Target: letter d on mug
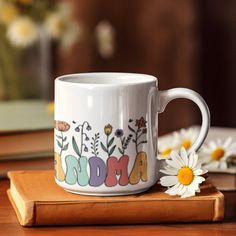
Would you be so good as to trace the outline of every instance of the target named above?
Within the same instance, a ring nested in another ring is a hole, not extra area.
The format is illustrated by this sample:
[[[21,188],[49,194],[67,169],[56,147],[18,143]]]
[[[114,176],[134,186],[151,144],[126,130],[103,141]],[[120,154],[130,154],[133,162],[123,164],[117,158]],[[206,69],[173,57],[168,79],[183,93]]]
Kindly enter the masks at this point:
[[[55,80],[55,182],[67,191],[79,194],[105,196],[134,194],[145,191],[155,184],[158,179],[157,145],[158,113],[163,112],[167,103],[174,99],[181,98],[190,99],[199,106],[202,116],[202,124],[199,136],[188,152],[197,151],[207,135],[210,117],[208,107],[200,95],[191,90],[183,88],[176,88],[164,91],[159,91],[157,78],[150,75],[130,73],[86,73],[61,76]]]

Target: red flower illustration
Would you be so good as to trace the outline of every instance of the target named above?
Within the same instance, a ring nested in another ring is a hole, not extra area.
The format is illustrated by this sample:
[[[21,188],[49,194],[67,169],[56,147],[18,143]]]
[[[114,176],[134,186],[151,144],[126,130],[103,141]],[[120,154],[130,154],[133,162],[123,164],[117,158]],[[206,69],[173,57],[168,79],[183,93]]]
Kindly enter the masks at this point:
[[[143,127],[146,128],[146,124],[147,122],[142,116],[140,119],[136,119],[136,124],[134,125],[138,127],[138,129],[139,129]]]

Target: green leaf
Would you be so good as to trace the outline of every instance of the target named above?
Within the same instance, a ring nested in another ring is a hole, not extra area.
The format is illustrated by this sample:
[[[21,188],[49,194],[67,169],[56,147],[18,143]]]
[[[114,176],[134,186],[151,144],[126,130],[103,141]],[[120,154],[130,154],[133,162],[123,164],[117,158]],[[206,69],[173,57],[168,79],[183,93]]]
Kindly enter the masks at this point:
[[[58,141],[60,140],[57,140],[57,143],[60,148],[62,148],[62,144]]]
[[[72,143],[74,151],[78,154],[77,155],[81,156],[78,146],[74,137],[73,135],[72,139]]]
[[[100,142],[102,149],[106,152],[108,152],[107,148],[106,148],[102,142]]]
[[[123,155],[124,155],[124,152],[120,149],[122,148],[118,147],[119,152]]]
[[[62,150],[64,151],[68,149],[69,143],[67,143],[63,148]]]
[[[131,140],[135,143],[136,143],[136,140],[134,139]]]
[[[138,145],[143,144],[148,142],[145,140],[146,141],[142,141],[138,143]]]
[[[128,126],[129,130],[135,133],[135,131],[129,124]]]
[[[114,145],[111,149],[109,153],[109,156],[112,155],[112,154],[114,151],[116,147],[116,145]]]
[[[64,143],[67,139],[67,137],[64,137],[63,140]]]
[[[108,143],[108,148],[113,144],[114,138],[114,136]]]
[[[62,139],[62,136],[56,135],[57,138]]]
[[[122,144],[123,145],[125,141],[125,137],[123,137],[121,142]]]

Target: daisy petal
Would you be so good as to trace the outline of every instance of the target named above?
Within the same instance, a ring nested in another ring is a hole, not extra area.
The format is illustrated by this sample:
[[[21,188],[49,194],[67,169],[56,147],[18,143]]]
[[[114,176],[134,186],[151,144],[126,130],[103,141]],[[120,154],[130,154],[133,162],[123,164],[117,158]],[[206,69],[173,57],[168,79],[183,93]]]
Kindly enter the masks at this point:
[[[188,166],[189,162],[188,164],[188,158],[187,153],[185,149],[185,148],[182,147],[180,151],[181,156],[183,160],[185,166]]]
[[[227,163],[225,161],[221,161],[219,164],[219,168],[222,169],[227,169]]]
[[[205,171],[207,170],[198,169],[197,169],[193,171],[194,175],[202,175],[207,172]]]
[[[180,169],[182,166],[178,164],[180,163],[177,162],[172,160],[168,160],[167,158],[166,162],[168,165],[176,169]]]
[[[211,141],[210,140],[209,145],[212,151],[213,150],[217,148],[217,147],[216,143],[214,141]]]
[[[193,153],[190,154],[189,159],[189,167],[193,169],[195,168],[195,167],[198,163],[198,158],[197,154],[193,152]]]
[[[204,165],[204,168],[210,170],[217,169],[219,166],[219,162],[217,161],[213,161],[209,163]]]
[[[194,178],[193,183],[192,181],[191,186],[196,192],[199,188],[199,184],[198,182],[199,180],[195,178]]]
[[[161,185],[167,187],[172,186],[178,183],[178,181],[177,176],[163,176],[165,177],[161,177],[160,181]]]
[[[166,194],[172,195],[176,195],[176,191],[179,187],[180,184],[178,183],[164,192],[168,193]]]
[[[176,175],[178,171],[176,170],[178,169],[169,169],[165,168],[167,169],[161,169],[160,172],[168,175]]]
[[[199,184],[200,184],[205,181],[205,178],[201,176],[195,176],[194,180]]]
[[[181,158],[177,153],[178,152],[172,151],[170,155],[170,156],[173,161],[178,163],[180,167],[184,166],[185,164],[183,160]]]
[[[195,196],[195,192],[193,193],[187,190],[186,189],[185,194],[184,192],[181,196],[181,198],[185,198]]]
[[[187,190],[187,186],[185,186],[183,185],[182,189],[179,190],[178,193],[179,196],[183,195],[186,191]]]
[[[228,148],[232,141],[232,137],[228,137],[230,138],[227,138],[223,145],[223,148],[226,149]]]

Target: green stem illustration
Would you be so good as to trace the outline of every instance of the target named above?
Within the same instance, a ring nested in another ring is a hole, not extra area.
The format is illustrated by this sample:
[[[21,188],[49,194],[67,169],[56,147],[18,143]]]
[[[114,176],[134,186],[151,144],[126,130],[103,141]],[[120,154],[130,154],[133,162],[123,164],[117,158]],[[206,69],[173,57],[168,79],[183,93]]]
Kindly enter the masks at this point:
[[[86,121],[82,122],[84,123],[78,125],[75,129],[76,132],[80,132],[80,149],[79,147],[74,136],[72,138],[72,143],[74,151],[76,152],[79,157],[81,157],[83,153],[83,151],[88,152],[88,148],[86,144],[83,142],[89,140],[88,136],[85,131],[84,133],[84,130],[85,126],[87,131],[91,130],[91,128],[90,124]],[[85,137],[85,140],[84,139]]]
[[[136,120],[136,122],[135,126],[137,126],[137,127],[136,131],[135,128],[134,128],[130,125],[128,125],[129,130],[134,133],[135,137],[131,141],[135,143],[136,153],[140,152],[139,151],[138,149],[141,144],[143,144],[147,143],[147,140],[144,140],[140,141],[140,139],[141,139],[144,134],[145,136],[146,130],[146,122],[144,118],[142,116],[141,118]],[[131,118],[129,122],[132,123],[133,121]]]
[[[61,130],[62,144],[61,142],[63,148],[64,141],[63,138],[64,140],[63,133]],[[60,157],[62,155],[63,149],[62,147],[60,151]]]

